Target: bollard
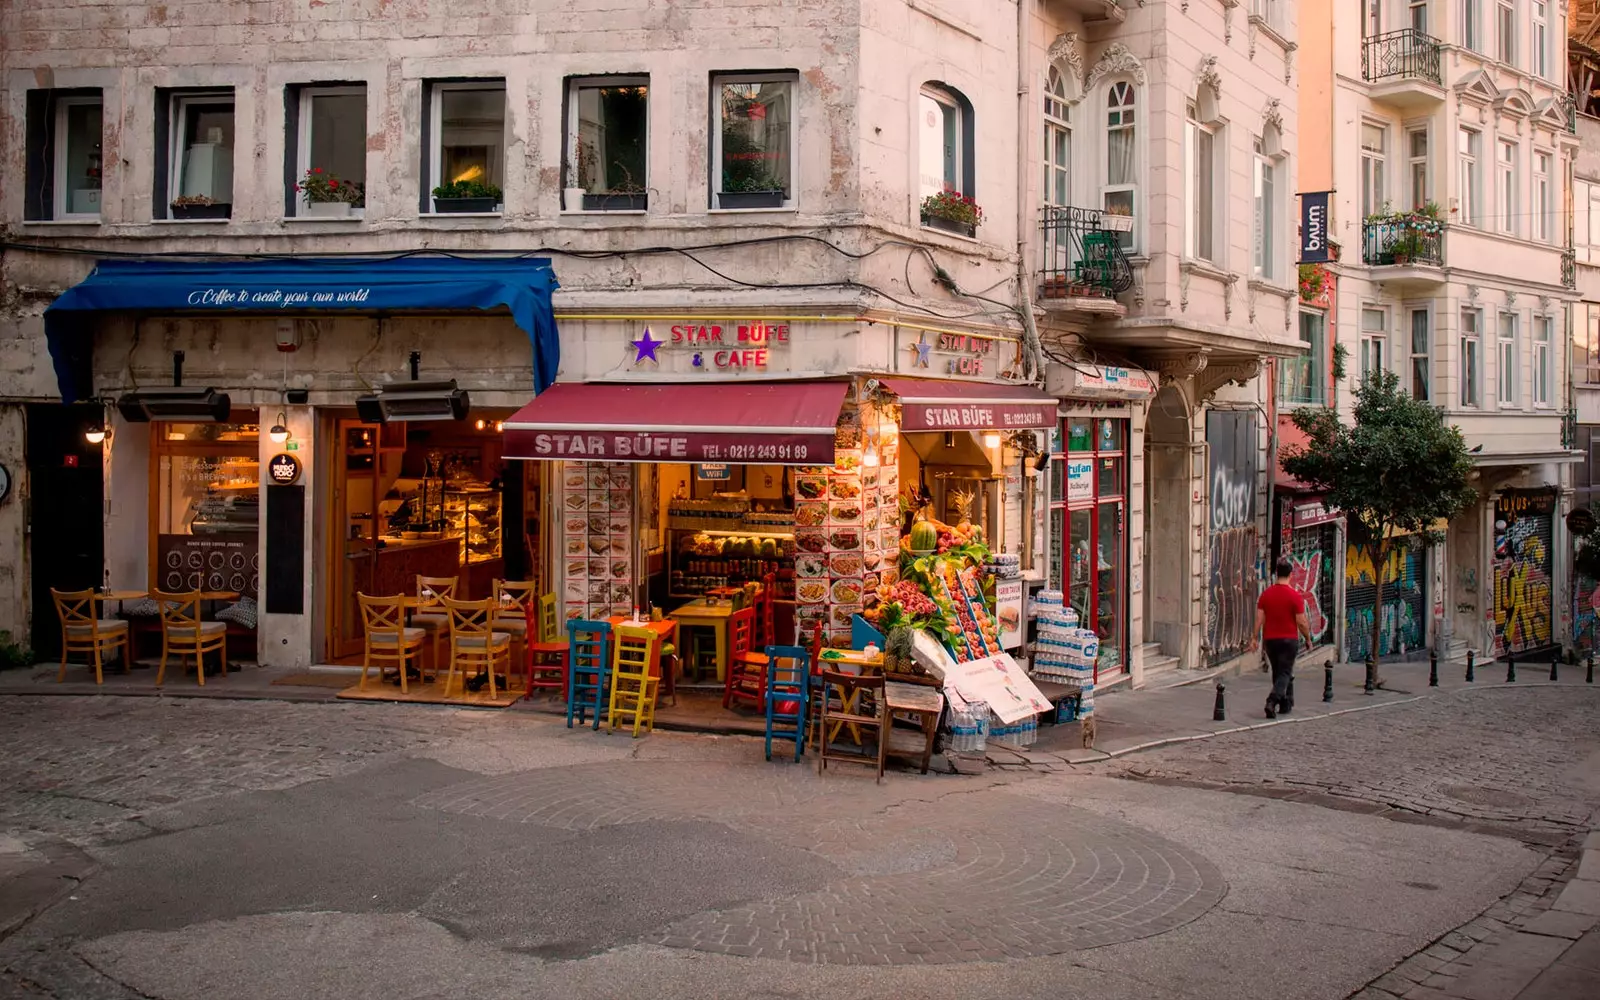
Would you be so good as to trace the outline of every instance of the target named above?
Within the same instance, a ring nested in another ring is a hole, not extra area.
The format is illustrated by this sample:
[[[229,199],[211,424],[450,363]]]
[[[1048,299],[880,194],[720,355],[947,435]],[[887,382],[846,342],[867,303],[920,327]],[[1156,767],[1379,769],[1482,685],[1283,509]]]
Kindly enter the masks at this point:
[[[1430,664],[1429,687],[1439,687],[1438,667],[1437,650],[1433,648],[1430,652]]]
[[[1587,658],[1587,664],[1586,683],[1594,683],[1594,656],[1591,652]]]
[[[1367,695],[1374,695],[1376,688],[1376,666],[1373,660],[1369,657],[1365,662],[1365,674],[1364,693]]]
[[[1559,653],[1553,653],[1550,668],[1549,680],[1553,682],[1558,681],[1558,675]]]
[[[1474,673],[1475,651],[1469,649],[1467,657],[1467,663],[1465,677],[1466,683],[1473,683],[1475,680]]]
[[[1508,664],[1506,682],[1511,683],[1516,681],[1516,673],[1514,657],[1514,653],[1508,652]]]
[[[1330,657],[1325,663],[1325,674],[1322,700],[1325,702],[1330,702],[1334,699],[1333,678],[1333,662]]]
[[[1226,721],[1225,708],[1225,699],[1224,697],[1225,685],[1219,682],[1216,686],[1216,695],[1213,714],[1213,721]]]

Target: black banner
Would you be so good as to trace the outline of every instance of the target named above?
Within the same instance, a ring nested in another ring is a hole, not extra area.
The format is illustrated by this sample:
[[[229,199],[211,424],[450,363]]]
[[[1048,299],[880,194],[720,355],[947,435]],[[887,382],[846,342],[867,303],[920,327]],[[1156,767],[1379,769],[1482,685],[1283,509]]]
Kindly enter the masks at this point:
[[[1330,260],[1328,240],[1329,236],[1329,206],[1330,192],[1301,193],[1301,240],[1300,263],[1324,263]]]

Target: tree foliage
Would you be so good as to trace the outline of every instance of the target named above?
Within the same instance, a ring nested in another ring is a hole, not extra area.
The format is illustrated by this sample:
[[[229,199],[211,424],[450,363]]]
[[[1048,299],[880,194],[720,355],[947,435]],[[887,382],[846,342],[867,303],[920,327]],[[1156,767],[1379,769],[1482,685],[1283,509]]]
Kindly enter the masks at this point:
[[[1477,501],[1477,494],[1470,484],[1472,460],[1459,429],[1446,423],[1439,409],[1400,390],[1396,374],[1381,370],[1371,373],[1355,391],[1354,424],[1344,424],[1333,409],[1306,408],[1295,411],[1290,419],[1308,440],[1302,445],[1287,445],[1282,456],[1283,470],[1324,495],[1324,503],[1346,515],[1352,543],[1368,548],[1375,567],[1385,567],[1399,537],[1427,532],[1438,520],[1448,520]],[[1376,659],[1382,629],[1374,629],[1371,655]],[[1382,607],[1383,572],[1379,570],[1377,604]]]

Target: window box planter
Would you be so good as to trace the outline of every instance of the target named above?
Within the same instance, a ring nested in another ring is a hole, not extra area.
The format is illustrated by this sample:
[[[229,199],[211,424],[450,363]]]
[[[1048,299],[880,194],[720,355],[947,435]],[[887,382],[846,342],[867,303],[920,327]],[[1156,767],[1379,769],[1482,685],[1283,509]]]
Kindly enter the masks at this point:
[[[231,218],[231,203],[215,203],[208,205],[171,205],[171,218],[178,220],[225,220]]]
[[[348,202],[337,201],[335,202],[310,202],[305,205],[305,214],[312,217],[335,218],[350,218],[352,206]]]
[[[785,192],[781,190],[762,191],[720,192],[717,196],[719,209],[743,209],[782,208],[785,201]]]
[[[596,194],[584,193],[581,207],[586,211],[646,211],[648,206],[648,195],[644,193],[620,193]]]
[[[495,211],[499,200],[492,197],[458,197],[452,198],[434,197],[433,201],[436,213],[447,214],[472,213],[490,213]]]
[[[1134,218],[1130,215],[1120,215],[1102,212],[1100,228],[1109,231],[1131,233],[1134,227]]]
[[[968,237],[975,237],[976,225],[935,216],[922,215],[921,222],[923,226]]]

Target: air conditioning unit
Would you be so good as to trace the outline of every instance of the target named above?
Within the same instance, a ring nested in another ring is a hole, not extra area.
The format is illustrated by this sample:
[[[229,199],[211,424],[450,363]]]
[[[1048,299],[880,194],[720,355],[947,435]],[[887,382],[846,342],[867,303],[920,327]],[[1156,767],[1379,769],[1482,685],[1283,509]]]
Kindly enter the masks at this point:
[[[458,388],[455,380],[430,382],[414,381],[393,383],[374,394],[358,397],[356,403],[360,419],[367,422],[383,423],[394,422],[458,420],[465,419],[470,409],[469,392]]]
[[[147,390],[137,390],[124,395],[115,403],[123,419],[129,422],[148,422],[154,420],[178,420],[198,422],[227,422],[231,414],[231,396],[209,387],[188,387],[176,386]]]

